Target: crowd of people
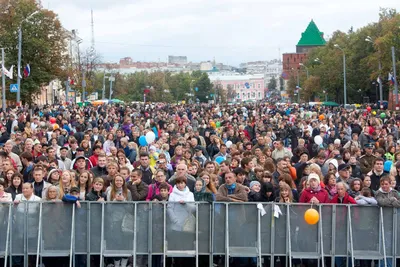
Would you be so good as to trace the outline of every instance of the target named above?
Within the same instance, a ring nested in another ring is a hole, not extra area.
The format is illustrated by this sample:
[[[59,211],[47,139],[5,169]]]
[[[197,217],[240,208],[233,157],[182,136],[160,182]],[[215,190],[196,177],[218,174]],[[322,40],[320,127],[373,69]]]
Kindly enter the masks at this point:
[[[0,135],[0,201],[18,203],[28,201],[49,201],[74,203],[79,207],[82,201],[161,201],[178,202],[182,205],[168,204],[168,217],[175,231],[184,231],[191,227],[187,222],[194,210],[190,203],[194,201],[310,203],[317,204],[328,203],[335,204],[374,205],[400,207],[400,143],[399,134],[400,116],[386,110],[374,115],[370,110],[351,110],[311,106],[276,106],[270,103],[263,103],[244,105],[214,105],[208,104],[178,105],[160,104],[109,105],[80,107],[58,105],[41,107],[32,110],[17,108],[1,113]],[[130,265],[127,257],[107,262],[116,267]],[[162,264],[156,258],[153,264]],[[344,264],[338,260],[337,265]]]

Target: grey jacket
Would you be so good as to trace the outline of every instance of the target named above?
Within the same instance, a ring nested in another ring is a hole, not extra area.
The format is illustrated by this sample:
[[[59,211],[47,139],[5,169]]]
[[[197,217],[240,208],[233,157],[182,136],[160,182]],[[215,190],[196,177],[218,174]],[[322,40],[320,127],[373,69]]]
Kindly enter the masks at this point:
[[[358,199],[356,200],[357,204],[362,205],[377,205],[377,201],[376,199],[372,197],[358,196]]]
[[[380,187],[378,191],[377,189],[375,196],[379,206],[386,207],[394,207],[399,208],[400,206],[400,197],[398,191],[391,189],[390,192],[384,192]]]

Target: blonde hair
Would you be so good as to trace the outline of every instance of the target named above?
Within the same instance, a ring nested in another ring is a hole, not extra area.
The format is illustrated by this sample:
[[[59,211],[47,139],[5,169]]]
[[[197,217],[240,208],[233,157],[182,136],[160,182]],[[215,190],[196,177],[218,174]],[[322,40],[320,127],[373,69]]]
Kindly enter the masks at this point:
[[[59,193],[61,199],[64,196],[65,192],[64,183],[63,185],[62,176],[65,174],[63,173],[68,173],[70,177],[70,185],[69,187],[71,188],[76,186],[75,181],[73,178],[72,172],[68,170],[64,170],[61,175],[59,185],[60,192]]]
[[[288,195],[290,203],[294,202],[293,201],[293,193],[291,187],[285,182],[280,185],[280,189],[279,202],[285,203],[285,201],[283,197],[282,198],[282,194],[283,190],[287,190],[288,191]]]

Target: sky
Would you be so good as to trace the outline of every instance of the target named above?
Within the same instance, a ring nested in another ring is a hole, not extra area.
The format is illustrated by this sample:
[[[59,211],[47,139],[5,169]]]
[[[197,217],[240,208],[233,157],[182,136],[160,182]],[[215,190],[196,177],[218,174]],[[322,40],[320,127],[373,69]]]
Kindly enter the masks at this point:
[[[377,21],[380,7],[395,8],[400,12],[400,0],[337,0],[333,1],[321,0],[66,0],[42,0],[42,6],[57,13],[62,24],[68,30],[77,29],[84,47],[89,47],[91,43],[91,8],[94,14],[94,34],[96,51],[101,55],[104,62],[116,62],[123,57],[130,57],[135,61],[167,61],[168,55],[187,56],[188,61],[196,62],[212,60],[226,64],[236,66],[243,62],[281,58],[282,53],[295,52],[295,46],[312,18],[327,38],[336,30],[347,31],[352,27],[356,29]]]

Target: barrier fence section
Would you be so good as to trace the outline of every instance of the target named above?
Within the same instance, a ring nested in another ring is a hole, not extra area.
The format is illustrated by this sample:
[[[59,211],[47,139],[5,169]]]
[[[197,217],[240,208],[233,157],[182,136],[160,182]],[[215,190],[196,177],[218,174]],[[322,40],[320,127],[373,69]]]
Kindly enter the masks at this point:
[[[35,256],[36,266],[46,257],[69,257],[69,266],[75,266],[77,255],[86,258],[86,263],[90,266],[91,257],[133,257],[133,267],[139,258],[147,258],[148,266],[152,266],[152,260],[158,257],[165,266],[166,257],[194,257],[198,267],[200,257],[208,259],[209,264],[213,267],[213,256],[222,255],[225,259],[240,257],[252,258],[260,267],[267,259],[273,267],[278,256],[285,261],[286,266],[292,266],[292,259],[317,259],[319,265],[324,266],[328,260],[334,267],[335,261],[347,259],[347,266],[355,266],[355,260],[380,260],[384,266],[396,266],[396,259],[400,254],[400,240],[397,228],[399,217],[396,208],[382,208],[375,206],[337,205],[314,205],[320,216],[319,222],[314,225],[307,224],[304,219],[304,212],[312,206],[305,204],[255,203],[211,203],[131,202],[81,202],[81,208],[59,202],[26,202],[17,204],[5,203],[0,204],[0,221],[2,225],[0,233],[0,255],[6,267],[18,258],[23,258],[24,267],[28,265],[29,256]],[[229,266],[230,260],[225,260],[225,266]],[[100,266],[104,266],[104,261],[100,260]]]

